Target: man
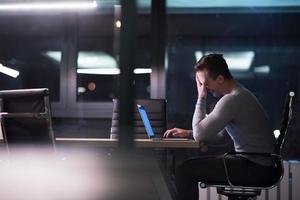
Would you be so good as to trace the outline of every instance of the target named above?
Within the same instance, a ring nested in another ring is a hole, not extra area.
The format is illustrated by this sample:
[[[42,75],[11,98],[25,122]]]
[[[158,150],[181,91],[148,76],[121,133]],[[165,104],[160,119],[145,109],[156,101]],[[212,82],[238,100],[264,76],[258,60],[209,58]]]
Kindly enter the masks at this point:
[[[235,151],[240,152],[251,152],[270,153],[273,151],[276,141],[271,129],[270,123],[266,114],[256,98],[252,93],[237,82],[232,76],[225,60],[221,54],[211,54],[202,57],[195,65],[196,75],[196,82],[198,93],[198,99],[196,104],[192,123],[193,127],[192,131],[176,128],[165,131],[164,137],[192,137],[197,141],[203,142],[213,140],[221,130],[225,128],[234,143]],[[225,171],[223,163],[223,158],[219,156],[209,157],[208,156],[191,159],[186,161],[179,166],[176,171],[176,184],[178,191],[178,199],[198,200],[198,182],[210,182],[222,184],[227,183]],[[245,180],[252,182],[261,181],[262,183],[274,178],[275,166],[271,159],[260,157],[231,156],[228,160],[230,177],[232,181],[237,184]],[[211,92],[215,96],[222,96],[210,113],[206,116],[206,103],[207,91]]]

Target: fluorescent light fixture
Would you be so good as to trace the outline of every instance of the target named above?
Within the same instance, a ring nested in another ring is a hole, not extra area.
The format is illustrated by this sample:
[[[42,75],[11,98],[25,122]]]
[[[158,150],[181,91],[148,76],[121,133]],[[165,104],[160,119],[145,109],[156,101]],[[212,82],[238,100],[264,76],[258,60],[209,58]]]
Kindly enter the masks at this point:
[[[91,68],[89,69],[86,68],[82,69],[77,69],[77,73],[82,74],[90,74],[107,75],[116,75],[120,74],[120,69],[118,68]],[[135,69],[134,70],[134,74],[148,74],[152,73],[152,69],[148,68],[137,68]]]
[[[228,65],[229,69],[233,71],[237,71],[244,72],[249,70],[253,61],[255,53],[252,51],[246,51],[228,52],[224,52],[216,51],[218,52],[208,51],[210,52],[205,52],[205,55],[212,53],[218,53],[223,54],[224,57]],[[201,51],[196,51],[195,54],[196,60],[198,61],[203,55]]]
[[[95,0],[93,1],[70,1],[50,2],[52,1],[46,2],[32,2],[12,3],[4,3],[0,4],[0,10],[25,10],[23,11],[30,10],[79,10],[92,9],[97,7],[97,3]]]
[[[262,66],[254,67],[254,72],[258,74],[269,74],[270,72],[270,67],[266,65]]]
[[[77,93],[82,93],[86,92],[86,88],[84,87],[78,87],[77,91],[79,92]]]
[[[112,56],[102,51],[81,51],[78,53],[77,66],[78,66],[77,73],[80,74],[89,74],[110,75],[116,75],[120,74],[120,70],[117,63],[116,59]],[[48,57],[58,62],[62,61],[61,60],[61,52],[59,51],[48,51],[44,53],[47,57]],[[134,74],[143,74],[152,73],[152,70],[149,68],[138,68],[134,69]]]
[[[15,70],[11,68],[9,68],[0,64],[0,72],[5,74],[14,78],[17,78],[19,75],[19,71]]]
[[[280,130],[277,129],[273,131],[275,138],[278,138],[280,134]]]
[[[77,64],[78,68],[117,68],[117,62],[115,58],[108,54],[104,52],[100,51],[80,51],[78,54]],[[50,58],[59,63],[61,62],[61,55],[62,55],[60,51],[45,51],[47,52],[43,52],[43,54]]]
[[[203,56],[203,52],[201,51],[196,51],[195,54],[196,62],[198,62]]]
[[[255,55],[253,51],[247,51],[243,52],[221,52],[223,55],[228,65],[230,70],[237,71],[247,71],[249,70],[253,60],[254,56]]]
[[[45,51],[47,52],[43,52],[43,54],[50,58],[59,63],[61,62],[61,55],[62,55],[61,51]]]
[[[177,1],[167,1],[167,7],[178,7],[183,8],[200,8],[225,7],[223,8],[230,7],[284,7],[282,6],[288,7],[295,6],[299,6],[300,4],[299,0],[263,0],[265,1],[257,0],[242,0],[244,1],[238,0],[231,0],[213,1],[209,0],[193,1],[179,0],[175,0]]]
[[[78,68],[105,68],[117,68],[117,62],[115,58],[105,52],[101,51],[80,51],[78,57],[77,64]]]
[[[134,70],[134,74],[151,74],[152,73],[152,69],[150,68],[137,68],[135,69]]]
[[[80,74],[90,74],[107,75],[116,75],[120,74],[120,69],[118,68],[93,68],[87,69],[89,68],[85,68],[83,69],[77,69],[77,73]]]

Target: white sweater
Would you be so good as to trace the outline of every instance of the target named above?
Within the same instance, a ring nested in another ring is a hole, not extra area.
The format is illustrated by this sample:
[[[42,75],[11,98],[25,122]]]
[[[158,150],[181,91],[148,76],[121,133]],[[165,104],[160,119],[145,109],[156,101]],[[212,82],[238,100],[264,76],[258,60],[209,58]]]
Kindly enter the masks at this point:
[[[271,128],[270,122],[262,107],[254,95],[248,90],[240,85],[238,87],[232,90],[231,93],[224,95],[217,103],[213,111],[206,116],[206,103],[205,99],[198,99],[193,117],[193,136],[196,141],[207,141],[212,139],[216,136],[218,132],[225,128],[234,143],[235,151],[240,152],[251,152],[270,153],[273,151],[276,141]],[[248,158],[259,164],[269,165],[271,162],[258,158],[252,159]]]

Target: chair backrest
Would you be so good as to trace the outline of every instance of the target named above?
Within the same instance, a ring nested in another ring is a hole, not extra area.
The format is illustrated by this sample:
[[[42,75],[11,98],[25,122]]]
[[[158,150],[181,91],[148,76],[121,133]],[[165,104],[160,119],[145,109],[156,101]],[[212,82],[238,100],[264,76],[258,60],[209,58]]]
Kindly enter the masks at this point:
[[[294,92],[289,92],[285,100],[284,108],[282,121],[281,123],[280,134],[277,140],[277,144],[276,145],[273,152],[274,154],[281,155],[281,151],[284,140],[287,134],[287,132],[290,122],[292,119],[292,114],[293,98],[295,94]]]
[[[160,135],[163,134],[166,129],[166,100],[164,99],[136,99],[134,105],[138,104],[144,106],[146,110],[151,124],[155,133]],[[119,133],[119,103],[118,99],[113,99],[113,108],[112,119],[111,134],[111,138],[116,138]],[[147,136],[145,128],[137,109],[137,106],[134,106],[134,126],[135,134],[136,132],[135,138],[147,138]]]
[[[54,137],[52,128],[51,115],[50,105],[49,100],[49,90],[46,88],[40,88],[38,89],[28,89],[8,90],[4,90],[0,91],[0,105],[1,127],[3,134],[4,141],[9,145],[16,145],[20,144],[25,145],[54,145]]]

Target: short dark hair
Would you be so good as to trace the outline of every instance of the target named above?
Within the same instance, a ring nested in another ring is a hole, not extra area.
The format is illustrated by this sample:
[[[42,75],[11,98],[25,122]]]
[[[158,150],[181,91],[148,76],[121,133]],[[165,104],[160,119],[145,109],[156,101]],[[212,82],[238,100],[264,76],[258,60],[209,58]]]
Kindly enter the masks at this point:
[[[213,54],[209,54],[204,56],[196,63],[195,68],[196,71],[203,71],[205,68],[208,72],[208,75],[215,80],[219,74],[220,75],[224,76],[227,79],[233,79],[233,78],[230,72],[227,64],[222,54],[218,54],[214,53]]]

